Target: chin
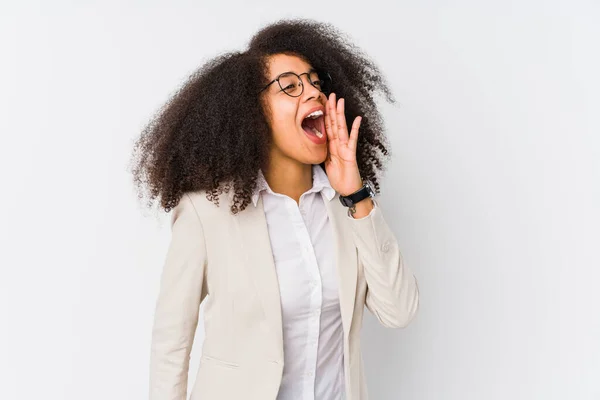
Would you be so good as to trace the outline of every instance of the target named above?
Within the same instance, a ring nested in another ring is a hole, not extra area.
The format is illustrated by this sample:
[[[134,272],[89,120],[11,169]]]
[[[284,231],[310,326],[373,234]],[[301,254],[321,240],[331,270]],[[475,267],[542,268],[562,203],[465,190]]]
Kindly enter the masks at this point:
[[[312,164],[320,164],[326,161],[327,155],[327,151],[326,148],[322,155],[320,155],[317,157],[312,157],[313,159],[311,163]]]

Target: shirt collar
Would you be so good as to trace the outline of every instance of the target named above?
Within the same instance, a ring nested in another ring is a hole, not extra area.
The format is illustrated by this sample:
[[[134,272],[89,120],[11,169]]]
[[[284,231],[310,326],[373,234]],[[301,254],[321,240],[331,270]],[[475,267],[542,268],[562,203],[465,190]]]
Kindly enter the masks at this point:
[[[331,201],[335,195],[335,191],[332,187],[325,172],[320,165],[313,164],[312,169],[313,187],[305,193],[321,192],[327,200]],[[257,180],[257,186],[252,196],[252,201],[255,207],[257,206],[259,197],[262,191],[266,191],[269,193],[274,194],[267,182],[261,169],[259,169]]]

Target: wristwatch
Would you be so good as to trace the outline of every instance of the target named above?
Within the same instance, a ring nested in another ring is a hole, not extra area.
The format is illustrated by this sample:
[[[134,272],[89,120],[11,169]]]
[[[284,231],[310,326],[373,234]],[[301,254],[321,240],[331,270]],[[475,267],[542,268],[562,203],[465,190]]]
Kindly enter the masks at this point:
[[[352,207],[359,202],[369,197],[374,197],[375,193],[368,182],[365,182],[362,188],[355,192],[349,195],[345,196],[340,195],[339,199],[343,206],[348,207]]]

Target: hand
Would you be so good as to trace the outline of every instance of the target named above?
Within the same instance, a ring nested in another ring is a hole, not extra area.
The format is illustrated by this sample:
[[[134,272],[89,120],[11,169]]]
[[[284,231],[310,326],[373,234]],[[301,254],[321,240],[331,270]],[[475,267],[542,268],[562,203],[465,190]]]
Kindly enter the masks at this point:
[[[325,116],[325,126],[328,139],[328,155],[325,163],[325,167],[329,181],[334,189],[343,196],[353,193],[360,189],[363,185],[356,159],[356,153],[359,129],[362,117],[358,116],[353,122],[350,134],[348,133],[344,111],[344,99],[342,98],[336,102],[336,97],[333,92],[327,100]]]

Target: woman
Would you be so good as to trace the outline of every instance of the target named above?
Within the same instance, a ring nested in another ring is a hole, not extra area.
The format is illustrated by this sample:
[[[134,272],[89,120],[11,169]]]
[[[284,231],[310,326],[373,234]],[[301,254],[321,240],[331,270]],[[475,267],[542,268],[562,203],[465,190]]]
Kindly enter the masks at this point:
[[[153,326],[150,377],[150,398],[156,400],[186,399],[189,357],[201,304],[204,300],[205,338],[191,400],[275,399],[367,399],[360,343],[360,332],[365,305],[385,327],[405,327],[418,309],[418,287],[410,268],[403,264],[398,244],[373,196],[380,191],[376,172],[383,168],[382,157],[387,155],[380,116],[373,97],[379,91],[394,101],[377,67],[330,25],[304,20],[288,20],[265,27],[252,38],[247,50],[218,56],[198,70],[159,112],[136,143],[134,175],[139,192],[172,213],[172,238],[164,266]]]

